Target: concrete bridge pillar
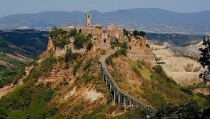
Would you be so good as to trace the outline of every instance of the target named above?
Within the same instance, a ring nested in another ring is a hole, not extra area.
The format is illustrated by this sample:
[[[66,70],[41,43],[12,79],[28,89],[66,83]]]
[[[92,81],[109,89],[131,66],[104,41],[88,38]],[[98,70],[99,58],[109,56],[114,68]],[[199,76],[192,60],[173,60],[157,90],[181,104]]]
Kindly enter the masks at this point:
[[[112,85],[110,81],[110,93],[112,89]]]
[[[105,80],[107,86],[108,84],[108,77],[106,75]]]
[[[116,93],[115,89],[113,89],[114,95],[113,96],[113,100],[115,104],[116,98]]]
[[[104,71],[103,75],[103,79],[105,82],[106,75]]]
[[[133,106],[132,105],[131,100],[129,100],[129,107]]]
[[[121,95],[122,94],[118,93],[118,102],[120,105],[121,101]]]
[[[123,103],[124,107],[128,106],[126,104],[126,98],[124,94],[123,97]]]
[[[103,77],[103,72],[104,74],[103,70],[104,71],[101,64],[101,73]]]

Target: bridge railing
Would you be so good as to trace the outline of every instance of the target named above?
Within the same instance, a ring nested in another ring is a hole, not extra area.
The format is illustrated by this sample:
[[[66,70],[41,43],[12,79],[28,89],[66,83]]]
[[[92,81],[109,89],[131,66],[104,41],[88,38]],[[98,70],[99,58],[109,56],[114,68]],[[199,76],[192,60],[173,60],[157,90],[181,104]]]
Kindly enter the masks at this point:
[[[117,84],[114,79],[108,71],[107,68],[105,61],[108,56],[109,56],[115,52],[111,53],[110,54],[110,55],[106,55],[106,56],[102,58],[101,63],[101,71],[103,78],[106,83],[106,85],[110,88],[110,92],[112,92],[114,100],[114,102],[121,103],[123,103],[125,107],[129,106],[133,106],[138,107],[140,106],[144,108],[153,108],[152,106],[148,105],[147,105],[143,103],[137,99],[121,90]]]

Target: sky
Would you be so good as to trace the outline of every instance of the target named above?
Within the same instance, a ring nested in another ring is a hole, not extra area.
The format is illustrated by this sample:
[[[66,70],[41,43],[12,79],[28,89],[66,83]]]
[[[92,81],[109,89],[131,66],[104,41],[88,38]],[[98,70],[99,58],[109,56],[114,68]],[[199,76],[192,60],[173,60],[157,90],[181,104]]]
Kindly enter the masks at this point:
[[[19,13],[36,13],[44,11],[78,11],[87,12],[93,10],[97,10],[103,12],[108,12],[117,10],[122,9],[143,8],[159,8],[182,13],[200,12],[198,11],[210,10],[210,0],[0,0],[0,17]]]

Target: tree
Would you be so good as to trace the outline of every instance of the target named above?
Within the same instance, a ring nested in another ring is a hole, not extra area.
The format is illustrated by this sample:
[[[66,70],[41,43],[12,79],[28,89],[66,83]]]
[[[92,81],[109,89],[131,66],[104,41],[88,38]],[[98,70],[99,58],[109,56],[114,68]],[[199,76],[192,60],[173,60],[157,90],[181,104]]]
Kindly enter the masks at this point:
[[[89,42],[86,48],[87,51],[90,51],[91,50],[93,46],[92,42]]]
[[[146,33],[143,31],[134,30],[133,33],[134,36],[137,37],[135,36],[140,36],[145,37]]]
[[[139,33],[136,29],[135,31],[134,29],[133,34],[135,37],[139,35]]]
[[[75,36],[77,34],[77,30],[76,29],[72,29],[70,32],[70,36]]]
[[[128,36],[128,31],[125,29],[123,29],[123,34],[124,36]]]
[[[65,30],[59,28],[53,27],[52,31],[50,33],[50,37],[54,38],[53,39],[53,44],[58,47],[60,48],[64,48],[64,46],[68,44],[68,38],[69,36],[67,31],[63,31]]]
[[[65,55],[65,59],[64,59],[66,63],[70,62],[71,60],[72,53],[71,49],[67,48]]]
[[[166,105],[164,106],[159,109],[158,110],[156,113],[155,118],[162,119],[162,118],[166,119],[164,118],[182,119],[200,119],[200,110],[197,103],[198,102],[192,101],[191,102],[177,106],[171,105],[172,104]]]
[[[0,119],[6,119],[8,116],[7,110],[6,110],[2,107],[0,107]]]
[[[209,56],[210,52],[210,41],[209,37],[204,37],[203,39],[203,43],[201,44],[205,47],[204,48],[200,48],[199,51],[201,52],[201,56],[199,60],[199,61],[203,68],[204,68],[208,69],[206,70],[198,76],[201,78],[203,78],[204,82],[206,82],[210,81],[209,77],[210,75],[210,54]]]
[[[84,47],[84,43],[88,42],[87,41],[86,37],[85,36],[81,34],[77,34],[74,38],[75,39],[74,42],[74,46],[76,49],[80,49]]]
[[[140,31],[139,30],[139,35],[143,37],[145,37],[146,34],[144,33],[146,32]]]

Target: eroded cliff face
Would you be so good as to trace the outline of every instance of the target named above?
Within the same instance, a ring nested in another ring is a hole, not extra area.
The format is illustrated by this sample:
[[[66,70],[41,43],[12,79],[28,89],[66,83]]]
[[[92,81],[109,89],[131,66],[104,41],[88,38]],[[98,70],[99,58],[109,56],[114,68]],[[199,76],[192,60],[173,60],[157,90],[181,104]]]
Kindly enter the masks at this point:
[[[150,48],[150,47],[146,38],[140,37],[138,38],[134,38],[129,42],[130,48],[129,50],[128,48],[128,55],[127,53],[128,58],[129,58],[135,61],[137,60],[139,61],[143,61],[151,64],[151,66],[154,66],[155,62],[155,58],[153,53],[151,49]]]
[[[195,85],[201,83],[202,81],[203,80],[199,79],[199,74],[201,73],[202,69],[198,61],[196,60],[198,56],[198,48],[199,44],[197,45],[196,43],[195,47],[193,47],[194,50],[189,50],[192,49],[192,45],[191,46],[183,47],[178,47],[170,46],[170,44],[164,43],[166,44],[162,46],[154,44],[155,43],[150,43],[151,48],[155,56],[157,64],[161,65],[167,74],[171,77],[179,84],[183,86]]]

